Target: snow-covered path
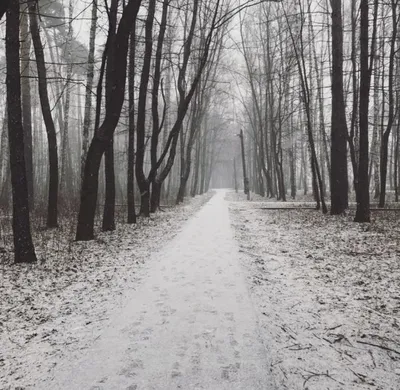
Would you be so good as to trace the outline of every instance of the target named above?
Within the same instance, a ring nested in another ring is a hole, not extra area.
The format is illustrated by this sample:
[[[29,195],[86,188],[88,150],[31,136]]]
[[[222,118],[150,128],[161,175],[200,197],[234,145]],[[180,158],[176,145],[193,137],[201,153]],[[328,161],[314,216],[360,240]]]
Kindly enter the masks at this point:
[[[270,364],[268,354],[259,335],[256,316],[239,263],[237,246],[233,238],[229,220],[227,204],[222,190],[216,194],[167,246],[148,262],[147,273],[137,290],[130,293],[126,307],[112,322],[93,346],[72,360],[61,363],[54,369],[52,381],[41,384],[38,388],[89,390],[102,389],[128,390],[153,389],[197,389],[218,390],[228,389],[267,390],[275,388],[269,374]]]

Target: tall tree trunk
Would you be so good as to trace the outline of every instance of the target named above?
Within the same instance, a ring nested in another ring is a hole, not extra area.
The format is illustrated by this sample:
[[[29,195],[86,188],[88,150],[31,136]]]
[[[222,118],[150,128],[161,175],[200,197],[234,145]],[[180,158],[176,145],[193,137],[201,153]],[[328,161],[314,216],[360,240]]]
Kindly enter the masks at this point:
[[[104,121],[95,134],[88,151],[88,155],[85,164],[85,169],[81,192],[81,200],[78,218],[78,223],[76,237],[77,241],[86,240],[90,240],[94,238],[94,222],[97,200],[99,173],[101,159],[108,145],[111,141],[118,123],[124,100],[126,78],[127,58],[129,43],[129,37],[132,29],[135,25],[137,15],[141,2],[140,0],[130,0],[123,10],[120,20],[115,43],[115,53],[113,58],[108,57],[108,66],[107,70],[109,73],[107,82],[114,88],[107,88],[105,92],[111,95],[106,98],[106,108]]]
[[[50,174],[49,183],[48,205],[47,226],[49,228],[57,227],[58,224],[57,219],[58,209],[57,205],[58,201],[58,186],[59,182],[58,161],[58,156],[56,130],[52,116],[51,111],[47,88],[47,74],[44,53],[39,30],[38,19],[38,14],[37,2],[33,0],[29,0],[28,3],[29,10],[30,28],[35,52],[37,67],[39,82],[39,95],[42,109],[42,113],[46,129],[48,141],[49,165]]]
[[[22,105],[22,116],[24,132],[25,163],[26,167],[29,202],[30,209],[32,210],[34,206],[34,189],[33,185],[34,181],[33,172],[33,152],[32,129],[32,114],[30,84],[30,55],[31,41],[28,22],[28,11],[26,5],[21,6],[21,29],[20,33],[21,37],[21,83]]]
[[[85,108],[83,125],[82,144],[81,167],[81,180],[83,180],[84,168],[89,145],[89,130],[91,125],[91,121],[92,101],[94,73],[95,51],[95,46],[97,26],[97,0],[93,0],[91,20],[91,24],[89,44],[88,64],[87,67],[85,101]]]
[[[155,173],[151,181],[152,189],[155,188],[155,197],[151,196],[150,205],[150,211],[154,213],[158,208],[161,189],[160,185],[156,183],[155,179],[157,170],[156,166],[157,164],[157,155],[159,140],[159,136],[161,132],[164,119],[167,108],[164,103],[163,117],[160,125],[159,112],[159,105],[158,98],[161,81],[161,68],[164,40],[168,18],[168,9],[170,0],[164,0],[163,5],[162,14],[156,49],[154,72],[153,78],[152,99],[152,105],[151,109],[152,113],[152,124],[151,147],[150,154],[151,152],[151,166]]]
[[[66,194],[62,194],[65,189],[72,190],[72,184],[70,181],[71,175],[71,168],[69,140],[69,124],[70,112],[71,90],[71,82],[73,69],[72,58],[72,48],[73,30],[72,26],[73,14],[73,5],[72,0],[69,0],[69,22],[67,38],[65,45],[64,58],[67,58],[68,65],[67,66],[67,78],[65,88],[64,115],[62,131],[61,154],[61,164],[60,187],[60,193],[61,197],[64,195],[64,199],[70,199],[72,192]]]
[[[369,57],[369,31],[369,5],[368,0],[361,0],[360,3],[360,56],[360,88],[359,111],[360,146],[358,170],[357,201],[357,206],[355,222],[370,222],[370,202],[368,176],[369,153],[368,128],[368,124],[370,81],[370,70],[368,61]]]
[[[147,92],[150,74],[153,43],[153,27],[156,4],[156,0],[149,0],[148,12],[145,24],[145,44],[143,64],[140,82],[137,121],[136,154],[135,172],[138,185],[140,191],[141,199],[140,214],[148,218],[150,214],[150,184],[144,172],[145,142],[146,118],[146,114]]]
[[[331,0],[332,10],[332,90],[331,147],[331,174],[330,178],[331,200],[331,215],[337,215],[341,214],[348,208],[348,182],[347,159],[347,129],[343,87],[343,35],[342,12],[342,0]]]
[[[132,30],[130,37],[129,64],[129,73],[128,77],[129,89],[129,117],[128,140],[128,157],[127,180],[127,197],[128,211],[127,220],[128,224],[132,224],[136,223],[135,199],[134,196],[134,188],[135,174],[134,176],[135,152],[134,148],[135,146],[135,96],[134,92],[135,86],[135,66],[136,44],[136,33],[135,26]]]
[[[350,131],[348,137],[349,149],[353,172],[353,185],[355,190],[357,191],[358,181],[358,157],[356,151],[356,147],[355,143],[356,139],[356,135],[358,132],[358,125],[357,121],[359,110],[359,92],[358,77],[357,56],[356,37],[357,33],[356,29],[357,25],[357,9],[356,4],[357,0],[351,0],[351,44],[352,82],[352,92],[353,98]]]
[[[106,185],[105,190],[105,200],[103,213],[102,230],[105,231],[111,231],[115,230],[115,183],[114,160],[114,156],[113,139],[111,139],[105,151],[105,181]]]
[[[29,209],[27,179],[26,175],[24,143],[24,131],[22,121],[21,82],[20,77],[20,47],[19,20],[20,10],[18,0],[10,0],[9,8],[7,12],[6,29],[6,58],[7,76],[6,80],[7,90],[7,96],[8,124],[11,170],[12,191],[13,199],[13,216],[12,225],[13,229],[14,249],[15,262],[18,263],[24,262],[29,263],[37,261],[31,235]]]
[[[114,148],[113,135],[110,139],[106,149],[104,157],[105,161],[105,200],[103,212],[102,231],[110,231],[115,230],[115,202],[116,192],[115,185]],[[114,58],[116,47],[116,33],[117,17],[119,0],[112,0],[109,12],[109,26],[108,41],[109,45],[107,54],[109,58]],[[110,99],[112,95],[112,90],[114,87],[111,73],[113,70],[114,65],[112,61],[107,61],[106,82],[106,99]],[[105,104],[112,104],[109,101]]]
[[[0,21],[2,18],[6,12],[10,4],[10,0],[2,0],[2,2],[0,4]]]
[[[379,207],[383,208],[385,204],[386,194],[386,187],[388,156],[389,138],[393,124],[395,112],[394,111],[394,100],[393,81],[396,49],[397,31],[398,19],[397,14],[398,0],[391,0],[392,20],[392,34],[390,44],[389,66],[388,83],[388,100],[389,108],[387,125],[382,137],[381,148],[381,154],[380,171],[381,181],[379,203]]]
[[[395,198],[395,202],[399,201],[399,174],[400,170],[399,167],[400,139],[400,122],[399,117],[397,118],[396,133],[395,145],[394,152],[394,184]],[[396,104],[398,108],[399,106],[399,93],[397,93]]]

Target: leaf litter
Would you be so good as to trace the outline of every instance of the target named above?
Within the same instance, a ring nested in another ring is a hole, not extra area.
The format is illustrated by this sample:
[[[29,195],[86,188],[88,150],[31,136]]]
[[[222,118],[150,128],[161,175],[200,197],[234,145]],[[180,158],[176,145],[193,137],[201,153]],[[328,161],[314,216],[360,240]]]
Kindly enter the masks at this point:
[[[400,221],[397,214],[389,211],[374,213],[371,224],[357,224],[353,222],[354,210],[345,216],[329,216],[313,210],[264,210],[269,207],[296,207],[299,203],[288,203],[267,202],[260,198],[248,203],[242,194],[227,193],[227,198],[230,202],[231,221],[240,247],[241,259],[249,281],[250,291],[259,315],[259,321],[266,348],[271,355],[272,361],[271,371],[280,389],[334,390],[339,389],[358,390],[365,389],[400,390]]]
[[[73,356],[77,349],[86,349],[100,336],[113,314],[124,305],[124,297],[129,290],[135,289],[145,271],[146,264],[151,254],[159,250],[180,231],[182,224],[206,203],[213,194],[209,193],[186,201],[183,205],[169,208],[146,219],[139,218],[137,225],[118,224],[116,231],[109,233],[99,233],[95,240],[87,242],[75,242],[71,239],[74,221],[65,221],[60,229],[46,230],[36,230],[34,236],[36,249],[39,261],[32,265],[11,264],[12,256],[12,248],[5,248],[0,255],[0,389],[25,389],[34,388],[36,383],[51,374],[53,368],[67,355]]]

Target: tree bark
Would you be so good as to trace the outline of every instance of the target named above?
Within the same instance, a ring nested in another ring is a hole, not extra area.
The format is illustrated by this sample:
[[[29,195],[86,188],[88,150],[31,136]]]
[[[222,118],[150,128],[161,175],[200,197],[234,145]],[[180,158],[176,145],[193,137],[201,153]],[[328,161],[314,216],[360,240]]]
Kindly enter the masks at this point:
[[[106,109],[104,121],[95,134],[88,151],[88,155],[85,164],[85,170],[81,193],[81,200],[78,218],[78,223],[76,237],[77,241],[84,240],[90,240],[94,238],[94,222],[97,200],[99,172],[101,159],[105,150],[112,138],[116,127],[118,123],[124,100],[125,90],[127,59],[130,32],[135,25],[137,14],[142,0],[130,0],[124,9],[120,20],[115,42],[115,53],[114,58],[107,57],[111,67],[108,82],[113,87],[107,90],[110,95],[106,100]]]
[[[128,77],[129,89],[129,107],[128,142],[128,157],[127,180],[127,201],[128,207],[127,214],[127,220],[128,224],[132,224],[136,223],[136,215],[135,206],[134,189],[135,173],[134,175],[135,153],[135,96],[134,92],[135,88],[135,66],[136,44],[136,33],[135,26],[132,30],[130,37],[129,64],[129,73]]]
[[[106,148],[105,153],[105,179],[106,183],[105,192],[105,201],[103,213],[102,231],[111,231],[115,230],[115,183],[114,160],[114,156],[113,139],[111,139]]]
[[[0,21],[2,18],[6,12],[10,4],[10,0],[2,0],[2,2],[0,4]]]
[[[28,189],[26,173],[24,143],[24,131],[22,121],[22,115],[21,88],[19,51],[20,47],[19,34],[20,12],[18,0],[10,0],[9,8],[7,12],[6,31],[6,59],[7,75],[6,79],[7,91],[8,128],[9,136],[10,159],[13,203],[13,217],[12,222],[14,246],[14,258],[16,263],[31,263],[37,261],[31,235],[28,196]]]
[[[338,215],[343,213],[348,207],[348,185],[347,150],[347,129],[343,87],[343,34],[342,11],[342,0],[331,0],[332,10],[332,96],[331,139],[331,173],[330,177],[331,199],[331,215]]]
[[[141,197],[140,214],[148,218],[150,214],[150,198],[149,194],[150,188],[150,183],[144,172],[145,140],[147,90],[149,81],[152,55],[153,41],[153,27],[156,4],[156,0],[149,0],[148,12],[145,24],[145,44],[143,64],[140,82],[137,121],[136,154],[136,162],[135,167],[136,177]]]
[[[159,113],[159,107],[158,98],[161,80],[161,67],[163,48],[168,18],[168,11],[170,0],[164,0],[163,5],[162,14],[159,33],[158,36],[155,60],[152,94],[152,105],[151,109],[152,113],[152,123],[151,148],[150,152],[151,154],[151,166],[156,172],[157,158],[157,153],[159,140],[159,136],[161,132],[163,123],[160,124]],[[153,199],[151,196],[150,205],[150,211],[154,213],[158,207],[161,188],[156,189],[157,196]],[[152,186],[152,192],[154,187],[161,186],[155,182],[156,175],[153,175]],[[164,117],[167,108],[164,101]]]
[[[30,53],[31,41],[29,31],[27,6],[20,6],[21,14],[21,69],[21,83],[22,105],[22,116],[24,132],[25,164],[26,164],[29,204],[31,210],[33,210],[34,204],[34,193],[33,160],[32,119],[32,113],[30,83]]]
[[[93,0],[92,11],[92,17],[90,33],[89,46],[88,62],[86,87],[85,98],[85,108],[83,126],[83,134],[81,162],[81,180],[83,180],[84,168],[89,145],[89,131],[91,123],[91,118],[93,86],[94,75],[95,47],[97,24],[97,0]]]
[[[58,187],[59,183],[58,160],[58,156],[56,130],[52,116],[51,111],[47,88],[47,74],[44,53],[40,35],[37,12],[38,14],[37,2],[33,0],[29,0],[28,4],[29,10],[30,28],[35,52],[37,67],[39,82],[39,94],[42,110],[43,117],[46,129],[48,141],[49,165],[49,185],[48,204],[47,227],[53,228],[58,226],[57,218],[58,210]]]
[[[113,136],[111,136],[104,155],[105,163],[105,200],[103,214],[102,231],[110,231],[115,230],[115,199],[116,195],[115,182],[115,176],[114,147]],[[108,40],[109,46],[107,56],[111,60],[107,61],[106,80],[106,99],[110,99],[112,95],[113,81],[112,77],[115,65],[114,62],[116,43],[116,33],[117,17],[119,0],[112,0],[109,10],[109,25]],[[109,100],[106,104],[112,104]]]
[[[355,222],[370,222],[370,202],[368,176],[369,150],[368,143],[368,113],[370,85],[370,72],[368,60],[369,58],[368,35],[369,19],[368,21],[369,7],[368,0],[361,0],[360,5],[360,57],[360,88],[359,111],[360,145],[360,149],[358,169],[357,202],[357,206]]]
[[[388,100],[389,108],[387,125],[382,137],[381,148],[380,177],[380,188],[379,207],[383,208],[385,206],[386,194],[386,187],[388,156],[389,138],[392,128],[394,120],[394,93],[393,86],[394,66],[396,50],[397,30],[398,21],[397,14],[398,0],[391,0],[392,18],[392,34],[390,44],[389,66],[388,83]]]

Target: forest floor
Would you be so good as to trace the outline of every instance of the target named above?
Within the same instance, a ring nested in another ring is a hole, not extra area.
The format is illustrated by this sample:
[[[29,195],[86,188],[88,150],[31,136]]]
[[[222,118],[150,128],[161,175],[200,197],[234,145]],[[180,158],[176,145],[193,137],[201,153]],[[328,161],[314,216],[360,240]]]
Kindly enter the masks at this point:
[[[372,224],[357,224],[352,222],[354,211],[345,216],[325,216],[314,210],[266,210],[270,208],[299,206],[298,202],[276,203],[259,199],[247,202],[244,195],[229,192],[228,197],[235,237],[240,246],[241,259],[250,284],[250,290],[259,314],[261,332],[270,352],[272,361],[272,373],[279,389],[314,389],[319,390],[332,389],[400,389],[400,213],[386,211],[372,212]]]
[[[289,208],[303,204],[270,202],[265,199],[246,200],[242,194],[220,192],[202,208],[211,195],[194,198],[182,206],[169,209],[135,226],[119,225],[115,233],[100,234],[94,242],[76,243],[71,239],[74,227],[38,232],[35,236],[40,261],[34,265],[11,265],[9,249],[4,249],[0,263],[0,389],[142,390],[163,389],[329,390],[400,389],[400,219],[397,212],[374,212],[372,224],[354,224],[351,215],[337,217],[325,216],[314,210],[294,210]],[[289,210],[265,210],[285,206]]]
[[[213,194],[206,194],[186,201],[183,205],[167,208],[148,219],[139,219],[137,225],[118,224],[115,232],[97,234],[97,238],[90,242],[74,242],[75,220],[63,220],[59,229],[46,230],[39,227],[44,223],[35,220],[34,238],[38,262],[32,265],[12,265],[12,236],[7,223],[2,218],[0,265],[0,389],[34,389],[38,382],[50,375],[54,367],[71,352],[89,347],[108,325],[113,315],[125,306],[126,295],[136,288],[147,259],[162,248],[181,230],[186,220],[190,219],[210,198]]]

